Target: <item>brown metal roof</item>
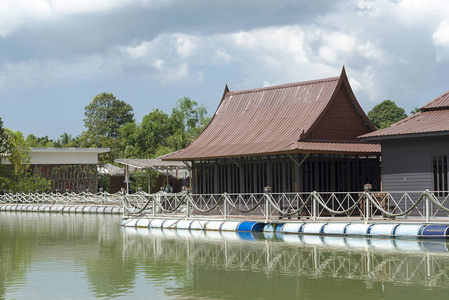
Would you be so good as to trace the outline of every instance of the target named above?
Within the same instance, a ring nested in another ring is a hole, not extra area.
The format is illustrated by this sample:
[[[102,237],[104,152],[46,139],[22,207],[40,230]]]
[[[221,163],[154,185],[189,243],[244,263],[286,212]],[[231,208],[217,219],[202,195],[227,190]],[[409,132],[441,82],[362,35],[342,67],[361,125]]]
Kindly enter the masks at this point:
[[[371,140],[375,140],[378,138],[392,136],[399,136],[415,134],[436,133],[449,132],[449,109],[443,110],[435,110],[419,112],[400,121],[391,125],[390,127],[360,136],[362,139]]]
[[[395,136],[404,136],[416,134],[432,134],[448,132],[449,134],[449,90],[420,108],[420,112],[410,116],[391,125],[390,127],[363,135],[360,138],[367,140],[372,140],[388,138]]]
[[[433,110],[438,109],[449,109],[449,91],[446,91],[446,92],[439,96],[420,108],[421,111]]]
[[[343,68],[341,76],[332,78],[247,90],[231,92],[226,89],[219,106],[207,127],[195,141],[186,148],[161,157],[164,160],[188,160],[202,158],[243,156],[305,151],[309,149],[296,142],[306,140],[318,123],[326,110],[335,98],[343,84],[350,98],[354,112],[359,114],[367,132],[371,131],[373,126],[361,109],[352,93],[347,77]],[[359,152],[367,147],[355,143],[348,143],[344,152]],[[322,150],[317,144],[314,149],[318,152]],[[331,149],[332,142],[325,146]],[[338,147],[331,152],[339,152]],[[323,148],[325,143],[319,145]]]
[[[380,144],[374,143],[350,143],[328,142],[297,142],[294,148],[306,152],[331,153],[346,153],[369,154],[373,154],[380,153],[381,149]]]

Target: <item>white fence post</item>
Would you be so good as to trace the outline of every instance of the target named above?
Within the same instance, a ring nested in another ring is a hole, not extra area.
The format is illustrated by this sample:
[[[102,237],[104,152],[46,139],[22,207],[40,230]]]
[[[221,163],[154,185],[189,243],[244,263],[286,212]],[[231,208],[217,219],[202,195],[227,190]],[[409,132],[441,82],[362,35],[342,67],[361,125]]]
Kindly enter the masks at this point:
[[[264,187],[265,197],[265,223],[268,223],[269,213],[270,213],[269,206],[269,197],[268,199],[270,192],[271,194],[272,188],[270,186],[266,186]]]
[[[369,220],[370,218],[370,202],[368,196],[369,198],[368,192],[365,192],[364,200],[365,204],[365,220]]]
[[[190,206],[189,201],[188,199],[189,195],[187,192],[187,195],[185,197],[186,213],[186,217],[190,217]]]
[[[224,213],[223,211],[224,215],[224,219],[227,219],[227,200],[226,193],[223,194],[224,200],[223,200],[224,202],[223,207]]]
[[[154,219],[155,215],[155,211],[156,207],[155,203],[156,199],[157,196],[151,196],[152,200],[152,216]]]
[[[429,222],[430,216],[430,210],[429,199],[428,192],[429,192],[427,188],[426,190],[426,194],[425,199],[426,199],[425,203],[426,207],[426,215],[425,213],[426,222]]]

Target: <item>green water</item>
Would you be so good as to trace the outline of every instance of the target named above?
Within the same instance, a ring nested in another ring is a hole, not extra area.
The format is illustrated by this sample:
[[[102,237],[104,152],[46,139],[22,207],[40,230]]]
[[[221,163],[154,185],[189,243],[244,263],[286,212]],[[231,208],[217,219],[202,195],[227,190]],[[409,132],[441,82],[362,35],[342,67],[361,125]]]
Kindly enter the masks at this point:
[[[120,227],[120,216],[96,215],[0,212],[0,299],[90,299],[94,298],[141,299],[361,299],[449,299],[449,245],[441,242],[424,243],[413,241],[374,240],[308,237],[289,236],[284,240],[272,235],[257,237],[247,235],[240,237],[234,233],[221,234],[217,232],[182,232],[127,228]]]

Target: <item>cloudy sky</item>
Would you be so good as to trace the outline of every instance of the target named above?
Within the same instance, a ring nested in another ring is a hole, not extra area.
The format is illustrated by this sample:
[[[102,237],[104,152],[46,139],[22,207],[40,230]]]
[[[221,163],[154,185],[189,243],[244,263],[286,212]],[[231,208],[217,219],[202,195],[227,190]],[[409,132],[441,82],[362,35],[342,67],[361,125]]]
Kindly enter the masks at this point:
[[[420,0],[327,1],[323,0],[213,0],[0,0],[0,116],[7,127],[27,134],[57,138],[64,132],[77,136],[84,130],[84,107],[90,103],[97,93],[110,92],[133,106],[137,123],[154,108],[159,108],[169,113],[178,99],[185,96],[205,105],[211,115],[215,111],[227,83],[231,91],[272,85],[338,76],[344,64],[356,96],[366,112],[385,99],[391,99],[408,112],[431,100],[449,89],[449,0],[424,1]]]

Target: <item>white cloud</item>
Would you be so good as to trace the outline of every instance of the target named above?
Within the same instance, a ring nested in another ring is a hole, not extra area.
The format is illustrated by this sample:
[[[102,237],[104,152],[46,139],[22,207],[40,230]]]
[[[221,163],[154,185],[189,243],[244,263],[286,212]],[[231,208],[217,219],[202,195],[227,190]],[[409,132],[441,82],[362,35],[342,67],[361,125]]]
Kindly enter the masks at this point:
[[[384,61],[385,57],[385,55],[382,50],[381,50],[370,41],[356,47],[358,54],[368,59],[371,59],[379,62]]]
[[[246,50],[251,53],[264,57],[267,63],[275,63],[279,61],[278,59],[284,56],[288,56],[292,60],[298,63],[306,63],[308,60],[304,47],[304,30],[299,26],[282,26],[280,27],[272,27],[257,29],[249,31],[242,31],[235,33],[221,35],[225,41],[226,41],[236,48],[242,50]]]
[[[441,62],[447,60],[449,60],[449,20],[445,19],[439,26],[432,36],[433,43],[435,47],[436,54],[436,58],[437,62]]]
[[[435,32],[432,37],[433,38],[433,42],[435,46],[449,46],[449,20],[447,19],[443,21]]]
[[[354,52],[356,46],[356,42],[354,37],[344,34],[340,32],[331,32],[327,31],[327,32],[322,33],[322,45],[318,51],[319,55],[325,62],[332,63],[336,63],[344,64],[351,57]]]
[[[159,59],[158,58],[155,62],[154,60],[153,66],[160,70],[164,67],[164,61]]]
[[[232,59],[232,58],[228,53],[226,50],[227,49],[222,49],[220,48],[215,51],[216,62],[217,64],[221,64],[221,63],[225,64],[229,63]]]
[[[173,80],[177,81],[188,78],[190,74],[189,73],[189,68],[187,63],[182,63],[176,68],[167,68],[164,70],[165,74],[165,80],[169,81],[173,81]]]
[[[137,59],[145,56],[148,52],[150,47],[150,43],[145,41],[146,42],[143,42],[139,45],[135,46],[131,46],[119,47],[119,50],[133,59]]]
[[[175,39],[175,45],[177,54],[184,59],[189,58],[194,52],[198,47],[199,42],[199,38],[198,38],[194,36],[183,34],[174,34],[173,36]]]

